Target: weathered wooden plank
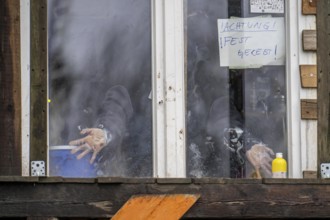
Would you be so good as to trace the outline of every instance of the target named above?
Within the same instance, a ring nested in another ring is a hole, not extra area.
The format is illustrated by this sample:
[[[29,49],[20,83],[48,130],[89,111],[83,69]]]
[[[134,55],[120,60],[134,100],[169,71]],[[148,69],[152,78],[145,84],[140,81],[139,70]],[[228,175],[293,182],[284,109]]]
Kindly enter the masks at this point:
[[[157,220],[177,220],[181,218],[192,205],[196,202],[200,195],[190,194],[161,194],[157,195],[136,195],[131,197],[120,209],[111,219],[113,220],[130,219]]]
[[[132,195],[144,195],[197,194],[201,196],[197,201],[185,214],[182,219],[230,218],[251,219],[302,218],[325,218],[330,216],[330,198],[328,194],[330,190],[330,179],[265,179],[259,184],[244,184],[240,183],[224,184],[159,184],[155,183],[117,184],[78,183],[70,182],[63,183],[53,182],[17,182],[8,184],[8,182],[0,182],[0,209],[1,217],[30,217],[87,218],[108,218],[113,217]]]
[[[302,14],[307,15],[314,15],[316,14],[317,0],[302,0]]]
[[[320,163],[326,163],[330,161],[330,139],[329,122],[330,124],[329,111],[330,102],[329,99],[329,87],[330,61],[330,27],[329,23],[330,5],[330,0],[323,0],[318,2],[317,9],[317,17],[316,21],[318,33],[317,38],[318,45],[317,58],[318,85],[317,92],[317,98],[318,102],[317,106],[318,110],[318,125],[317,144],[318,148],[317,153],[317,161],[318,177],[320,177]]]
[[[310,179],[316,179],[317,177],[317,171],[313,171],[308,170],[304,171],[303,172],[303,178]]]
[[[0,176],[0,182],[12,182],[10,183],[17,182],[38,182],[39,180],[39,178],[37,177],[31,177],[15,176]]]
[[[317,88],[317,66],[315,65],[300,65],[300,70],[301,86],[304,88]]]
[[[303,50],[306,51],[316,51],[317,49],[317,34],[316,30],[303,30],[302,32]]]
[[[233,184],[231,183],[240,184],[258,184],[262,183],[262,179],[242,179],[224,178],[193,178],[192,181],[193,183],[198,184]]]
[[[30,124],[30,161],[45,161],[46,165],[47,157],[47,0],[30,0],[31,16],[31,66],[31,79],[30,100],[31,106],[30,111],[31,115]]]
[[[0,89],[0,138],[0,175],[21,175],[21,95],[20,57],[20,0],[1,0],[0,3]]]
[[[193,181],[189,178],[158,178],[156,179],[157,183],[162,184],[185,184],[190,183]]]
[[[304,119],[317,119],[317,100],[315,99],[302,99],[301,102],[301,118]]]
[[[156,179],[154,178],[131,178],[113,177],[98,177],[97,179],[97,183],[115,184],[128,183],[155,183],[156,181]]]

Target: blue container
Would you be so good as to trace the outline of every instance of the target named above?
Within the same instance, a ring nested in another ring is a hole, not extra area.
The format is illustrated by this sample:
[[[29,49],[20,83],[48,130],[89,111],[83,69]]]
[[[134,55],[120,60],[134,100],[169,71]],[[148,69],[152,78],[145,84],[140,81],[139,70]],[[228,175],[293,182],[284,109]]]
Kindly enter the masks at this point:
[[[92,178],[96,177],[96,173],[95,164],[90,164],[89,161],[93,153],[88,154],[84,157],[78,160],[76,157],[79,153],[75,154],[71,154],[71,150],[76,146],[62,145],[64,146],[54,146],[50,147],[49,152],[49,175],[52,176],[73,177],[80,178]]]

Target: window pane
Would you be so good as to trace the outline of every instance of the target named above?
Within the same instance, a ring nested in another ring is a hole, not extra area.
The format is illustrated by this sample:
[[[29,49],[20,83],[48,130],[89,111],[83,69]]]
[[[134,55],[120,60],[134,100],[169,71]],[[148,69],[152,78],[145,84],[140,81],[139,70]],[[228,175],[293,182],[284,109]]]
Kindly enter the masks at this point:
[[[273,1],[273,7],[260,9],[257,3],[262,1],[230,0],[186,0],[186,37],[187,43],[186,54],[187,64],[186,68],[187,80],[187,153],[188,157],[187,174],[192,177],[200,177],[204,176],[215,177],[247,178],[258,177],[271,177],[271,161],[274,157],[273,153],[282,152],[285,159],[287,155],[286,102],[285,61],[284,1]]]
[[[49,59],[49,160],[50,176],[81,177],[110,176],[152,176],[152,105],[150,96],[151,90],[151,9],[150,0],[133,1],[129,0],[69,0],[63,1],[49,0],[48,5]],[[99,152],[91,166],[89,163],[92,158],[93,152]],[[75,159],[78,155],[83,156],[80,160]],[[70,153],[71,149],[78,152]]]

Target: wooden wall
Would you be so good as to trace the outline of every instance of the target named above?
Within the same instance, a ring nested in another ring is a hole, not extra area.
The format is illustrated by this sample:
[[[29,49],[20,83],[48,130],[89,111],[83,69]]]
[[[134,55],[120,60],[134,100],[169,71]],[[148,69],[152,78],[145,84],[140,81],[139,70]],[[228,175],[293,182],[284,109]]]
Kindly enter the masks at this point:
[[[0,0],[0,120],[0,175],[21,175],[21,86],[20,63],[20,0]]]
[[[161,179],[144,178],[128,179],[123,178],[71,179],[36,177],[5,177],[0,178],[0,209],[1,217],[12,217],[16,219],[20,217],[31,217],[28,219],[47,219],[47,217],[56,217],[66,219],[96,219],[101,218],[110,219],[133,195],[188,194],[200,195],[199,199],[186,213],[182,219],[282,219],[286,218],[297,219],[309,219],[320,218],[329,219],[330,213],[330,179],[265,179],[261,180],[253,179],[248,180],[234,179],[201,178],[197,179],[177,179],[173,178]],[[144,212],[152,207],[140,208],[140,212]],[[164,214],[164,219],[168,219],[169,215]]]

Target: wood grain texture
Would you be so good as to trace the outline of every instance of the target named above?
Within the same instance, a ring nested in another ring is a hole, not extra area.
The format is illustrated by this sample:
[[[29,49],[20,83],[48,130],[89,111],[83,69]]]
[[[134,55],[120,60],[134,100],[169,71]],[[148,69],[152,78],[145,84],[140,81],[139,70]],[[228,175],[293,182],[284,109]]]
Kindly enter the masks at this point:
[[[301,118],[304,119],[317,119],[317,100],[315,99],[301,99]]]
[[[301,84],[302,88],[317,88],[317,66],[315,65],[300,65],[300,74]]]
[[[303,30],[302,32],[302,36],[303,50],[306,51],[316,51],[317,49],[317,34],[316,30]]]
[[[181,218],[186,212],[197,200],[200,196],[199,195],[183,194],[160,194],[158,195],[136,195],[131,197],[120,209],[112,218],[112,220],[130,219],[157,220],[177,220]]]
[[[316,20],[318,33],[317,38],[318,45],[317,58],[318,86],[317,90],[318,110],[318,128],[317,126],[318,134],[317,142],[318,144],[317,159],[318,177],[320,177],[320,163],[326,163],[330,161],[330,151],[329,134],[330,136],[329,127],[330,120],[329,117],[329,108],[330,104],[329,97],[330,88],[329,84],[330,64],[330,16],[330,0],[323,0],[318,2],[317,9],[317,18]]]
[[[0,0],[0,89],[0,138],[0,175],[21,175],[21,83],[20,60],[20,0]]]
[[[244,183],[240,180],[237,184],[234,179],[227,183],[225,179],[216,179],[205,181],[210,183],[196,183],[178,184],[136,183],[99,184],[94,182],[59,182],[45,181],[44,177],[40,182],[16,182],[0,181],[0,212],[2,217],[33,217],[84,218],[112,218],[133,195],[158,195],[187,194],[200,195],[200,197],[192,207],[185,213],[181,219],[215,219],[224,218],[247,219],[268,219],[291,218],[325,218],[330,216],[330,198],[328,194],[330,190],[330,179],[264,179],[259,183]]]
[[[47,0],[30,0],[31,20],[31,70],[31,77],[30,100],[31,105],[30,110],[31,115],[30,124],[30,160],[35,161],[42,160],[47,164],[47,98]]]

